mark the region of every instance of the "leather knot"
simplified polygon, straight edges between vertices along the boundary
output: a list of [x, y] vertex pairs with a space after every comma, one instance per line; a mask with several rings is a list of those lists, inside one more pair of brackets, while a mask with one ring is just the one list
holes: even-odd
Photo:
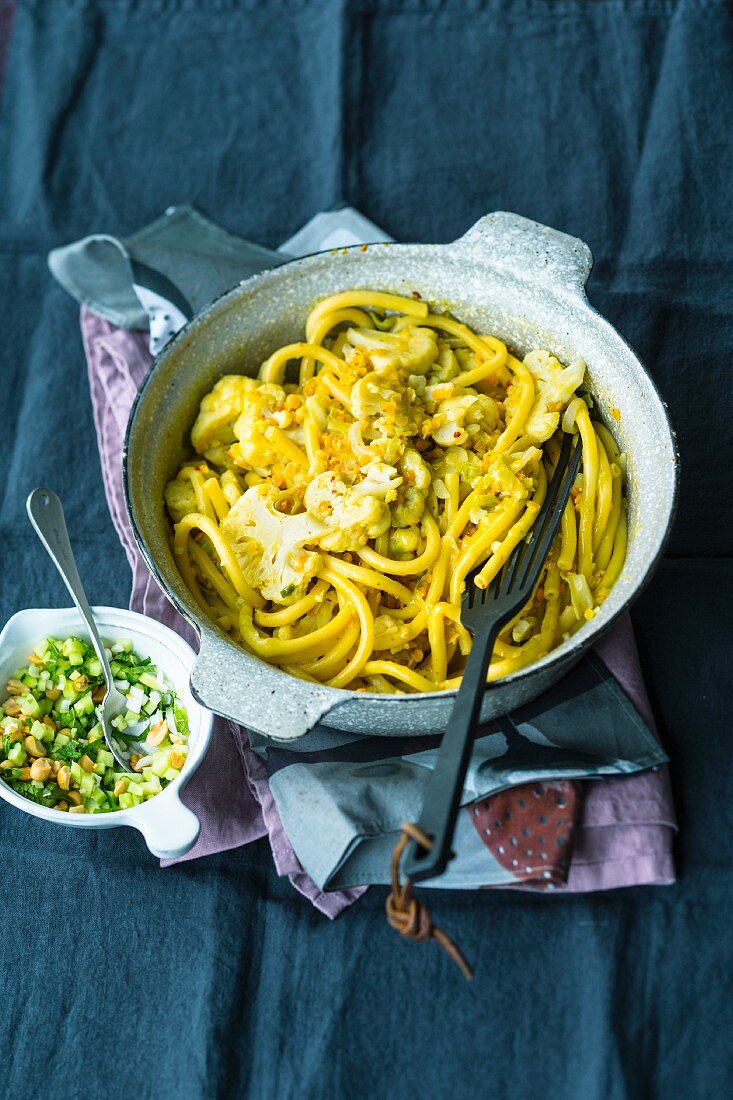
[[417, 826], [406, 822], [402, 827], [402, 834], [393, 851], [391, 872], [392, 876], [392, 889], [386, 901], [386, 912], [388, 924], [406, 938], [419, 942], [435, 939], [459, 968], [468, 981], [473, 978], [473, 971], [456, 945], [439, 927], [433, 924], [432, 919], [426, 906], [414, 897], [412, 883], [408, 877], [402, 885], [400, 881], [400, 859], [410, 839], [414, 839], [425, 848], [430, 849], [432, 842]]
[[420, 942], [424, 942], [430, 938], [432, 931], [432, 923], [429, 913], [423, 904], [419, 902], [413, 897], [406, 900], [390, 895], [387, 900], [387, 915], [388, 921], [393, 928], [405, 937]]

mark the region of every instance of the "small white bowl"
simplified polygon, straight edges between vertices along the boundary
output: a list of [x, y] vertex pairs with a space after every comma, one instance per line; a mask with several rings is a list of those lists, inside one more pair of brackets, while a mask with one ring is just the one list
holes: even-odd
[[[180, 776], [152, 798], [133, 808], [92, 815], [69, 814], [41, 806], [17, 793], [5, 782], [0, 781], [0, 796], [10, 804], [32, 815], [58, 825], [84, 829], [102, 829], [125, 825], [132, 826], [141, 832], [151, 853], [160, 858], [175, 858], [187, 852], [196, 842], [200, 829], [199, 819], [180, 800], [181, 791], [200, 764], [208, 747], [213, 727], [213, 715], [194, 699], [188, 686], [195, 655], [189, 645], [168, 627], [142, 615], [128, 610], [95, 606], [94, 614], [102, 639], [108, 644], [130, 638], [136, 653], [143, 657], [149, 657], [173, 686], [188, 712], [190, 732], [188, 757]], [[72, 634], [90, 640], [76, 608], [65, 609], [31, 609], [20, 611], [9, 620], [0, 634], [0, 698], [4, 698], [4, 685], [17, 669], [28, 663], [28, 655], [44, 636], [64, 638]]]

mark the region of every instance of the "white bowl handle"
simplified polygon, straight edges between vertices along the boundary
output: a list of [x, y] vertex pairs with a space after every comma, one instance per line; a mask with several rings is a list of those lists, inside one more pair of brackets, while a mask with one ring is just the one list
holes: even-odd
[[200, 831], [200, 822], [193, 812], [183, 804], [176, 793], [171, 792], [172, 797], [156, 796], [135, 809], [128, 819], [128, 823], [140, 831], [150, 852], [155, 856], [162, 859], [171, 859], [179, 857], [189, 851], [197, 841]]
[[491, 266], [519, 280], [534, 284], [543, 283], [556, 292], [561, 289], [584, 298], [586, 283], [593, 264], [592, 253], [588, 246], [581, 240], [516, 214], [505, 212], [496, 212], [482, 217], [460, 238], [448, 246], [452, 254], [478, 254]]

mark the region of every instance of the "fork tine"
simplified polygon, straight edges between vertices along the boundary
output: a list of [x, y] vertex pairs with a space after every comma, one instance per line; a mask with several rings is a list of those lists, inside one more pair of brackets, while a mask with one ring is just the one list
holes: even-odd
[[538, 520], [533, 529], [533, 537], [529, 547], [530, 553], [520, 581], [522, 587], [527, 586], [534, 570], [538, 570], [543, 565], [549, 551], [551, 541], [555, 533], [555, 522], [566, 506], [578, 469], [582, 453], [582, 445], [579, 438], [566, 434], [564, 438], [561, 450]]

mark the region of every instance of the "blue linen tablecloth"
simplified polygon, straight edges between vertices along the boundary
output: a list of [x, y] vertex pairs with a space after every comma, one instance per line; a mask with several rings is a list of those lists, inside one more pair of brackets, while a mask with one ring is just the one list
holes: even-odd
[[50, 481], [64, 496], [82, 570], [96, 602], [125, 603], [130, 577], [104, 502], [74, 303], [52, 281], [44, 262], [48, 250], [101, 226], [122, 238], [172, 203], [190, 201], [233, 232], [274, 247], [318, 211], [346, 199], [398, 239], [450, 240], [486, 209], [512, 209], [588, 240], [596, 258], [590, 296], [640, 351], [669, 402], [684, 461], [680, 511], [666, 560], [633, 612], [644, 668], [672, 769], [681, 828], [677, 886], [570, 899], [441, 892], [436, 916], [475, 962], [478, 978], [470, 989], [437, 951], [401, 943], [382, 923], [383, 890], [374, 889], [348, 915], [329, 925], [273, 874], [265, 842], [161, 873], [137, 836], [125, 831], [78, 836], [0, 806], [2, 1047], [0, 1093], [14, 1097], [297, 1098], [391, 1096], [401, 1088], [430, 1097], [706, 1098], [733, 1088], [733, 946], [727, 926], [733, 898], [733, 772], [731, 768], [731, 492], [726, 460], [731, 445], [733, 17], [725, 0], [394, 0], [167, 0], [22, 0], [15, 11], [0, 117], [0, 267], [4, 414], [0, 442], [0, 607], [4, 617], [25, 606], [67, 602], [23, 516], [24, 497], [32, 485]]

